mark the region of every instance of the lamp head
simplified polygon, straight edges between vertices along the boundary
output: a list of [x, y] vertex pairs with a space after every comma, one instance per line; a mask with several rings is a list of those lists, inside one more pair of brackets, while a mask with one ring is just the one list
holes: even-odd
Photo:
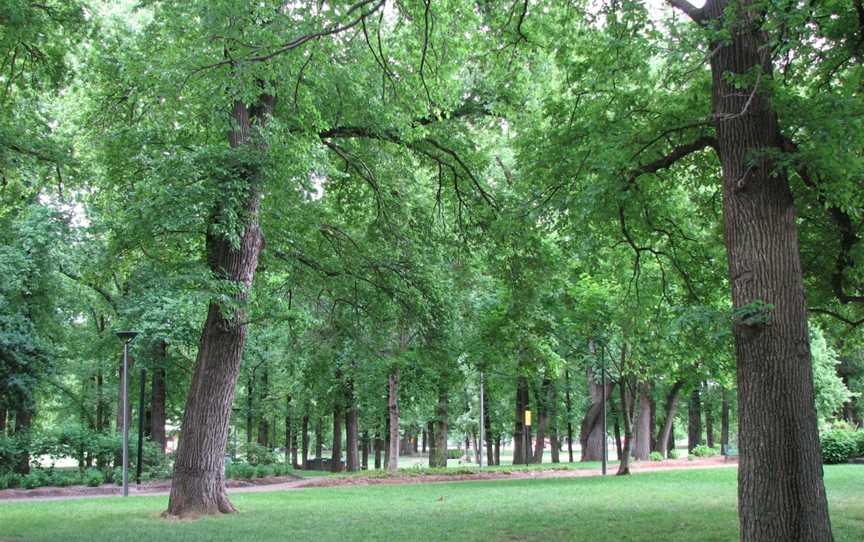
[[128, 343], [132, 341], [138, 334], [138, 332], [132, 331], [119, 331], [115, 333], [121, 340]]

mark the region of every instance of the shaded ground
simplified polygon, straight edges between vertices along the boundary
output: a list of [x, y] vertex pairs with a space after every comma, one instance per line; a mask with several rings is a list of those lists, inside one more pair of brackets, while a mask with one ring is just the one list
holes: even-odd
[[[251, 480], [229, 480], [227, 484], [230, 493], [266, 492], [318, 487], [411, 484], [482, 480], [560, 478], [597, 476], [601, 474], [600, 469], [582, 469], [570, 467], [556, 468], [549, 464], [547, 469], [534, 467], [524, 471], [519, 465], [511, 469], [499, 467], [492, 470], [471, 473], [457, 472], [450, 474], [413, 473], [410, 469], [403, 469], [394, 474], [372, 471], [368, 473], [351, 473], [339, 476], [314, 476], [303, 478], [296, 476], [269, 477]], [[79, 486], [38, 488], [34, 489], [10, 489], [0, 491], [0, 501], [31, 500], [54, 500], [121, 495], [123, 490], [120, 486], [105, 485], [98, 487]], [[658, 462], [635, 462], [631, 464], [631, 473], [665, 470], [680, 470], [719, 467], [736, 467], [738, 462], [728, 461], [721, 457], [690, 460], [681, 459]], [[130, 495], [167, 495], [170, 490], [170, 480], [143, 483], [139, 486], [130, 485]], [[608, 474], [615, 474], [618, 465], [609, 465]]]

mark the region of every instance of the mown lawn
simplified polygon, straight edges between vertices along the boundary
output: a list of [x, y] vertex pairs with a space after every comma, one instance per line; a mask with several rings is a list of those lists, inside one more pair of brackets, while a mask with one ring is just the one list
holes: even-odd
[[[734, 468], [644, 473], [628, 477], [515, 480], [391, 486], [367, 486], [309, 489], [276, 493], [238, 494], [231, 499], [243, 511], [239, 515], [190, 521], [166, 521], [158, 518], [166, 503], [167, 497], [136, 497], [43, 502], [0, 503], [0, 540], [52, 541], [155, 540], [341, 540], [479, 540], [702, 541], [737, 541], [735, 498], [736, 476]], [[826, 466], [826, 480], [837, 541], [864, 541], [864, 466]]]

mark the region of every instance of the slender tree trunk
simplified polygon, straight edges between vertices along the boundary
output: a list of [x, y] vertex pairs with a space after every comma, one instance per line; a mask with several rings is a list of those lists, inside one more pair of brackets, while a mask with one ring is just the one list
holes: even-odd
[[331, 461], [330, 468], [331, 472], [342, 472], [342, 427], [343, 407], [338, 403], [334, 406], [333, 417], [333, 423], [331, 455]]
[[308, 469], [309, 451], [310, 442], [309, 435], [309, 416], [307, 412], [302, 419], [301, 432], [301, 447], [302, 469]]
[[[152, 441], [159, 446], [163, 453], [165, 453], [167, 444], [166, 431], [166, 398], [167, 394], [166, 383], [166, 372], [164, 367], [158, 366], [154, 368], [151, 387], [151, 403], [150, 432]], [[163, 341], [163, 345], [167, 346]]]
[[728, 454], [729, 444], [729, 401], [727, 395], [727, 391], [723, 389], [723, 394], [721, 410], [721, 448], [724, 455]]
[[482, 399], [484, 407], [484, 421], [483, 419], [487, 459], [487, 465], [494, 465], [495, 463], [494, 459], [493, 436], [491, 426], [491, 416], [489, 410], [489, 402], [488, 398], [489, 394], [488, 389], [484, 385], [484, 393]]
[[262, 373], [259, 394], [259, 418], [257, 440], [258, 444], [266, 448], [268, 447], [269, 425], [267, 419], [265, 408], [268, 400], [269, 392], [269, 377], [267, 363], [262, 364]]
[[291, 464], [292, 433], [291, 426], [291, 395], [286, 395], [286, 410], [284, 422], [285, 424], [285, 446], [284, 450], [286, 464]]
[[426, 429], [425, 433], [428, 439], [428, 445], [427, 447], [428, 457], [432, 457], [435, 452], [434, 425], [434, 420], [428, 420]]
[[702, 428], [701, 425], [701, 407], [700, 392], [698, 384], [691, 392], [688, 408], [688, 452], [692, 453], [693, 449], [701, 443]]
[[426, 454], [427, 450], [427, 438], [428, 438], [426, 429], [422, 429], [422, 454]]
[[[624, 439], [623, 448], [619, 457], [619, 468], [616, 475], [629, 475], [630, 471], [629, 467], [630, 461], [631, 449], [633, 438], [633, 416], [634, 404], [632, 394], [627, 383], [627, 377], [622, 377], [619, 384], [620, 398], [622, 406], [622, 417], [624, 428]], [[624, 351], [622, 351], [622, 362], [624, 357]]]
[[[762, 5], [751, 0], [710, 0], [700, 12], [703, 23], [715, 23], [731, 30], [726, 37], [711, 46], [712, 110], [723, 177], [723, 220], [733, 306], [739, 316], [733, 326], [737, 363], [740, 454], [738, 476], [740, 533], [742, 541], [786, 540], [833, 540], [822, 474], [822, 464], [814, 401], [812, 364], [794, 204], [785, 168], [772, 160], [782, 151], [783, 141], [775, 111], [769, 99], [773, 69], [767, 34], [760, 26], [765, 19]], [[751, 84], [741, 84], [741, 77], [750, 77]]]
[[[610, 405], [610, 413], [613, 420], [613, 433], [616, 449], [616, 457], [620, 460], [623, 452], [622, 445], [620, 421], [621, 417], [621, 411], [618, 409], [616, 401], [610, 397], [609, 401]], [[600, 456], [602, 459], [602, 451]]]
[[516, 387], [516, 394], [514, 427], [513, 438], [513, 464], [522, 464], [526, 462], [526, 457], [530, 457], [530, 450], [525, 449], [526, 443], [530, 443], [529, 439], [530, 437], [528, 428], [524, 424], [524, 414], [528, 407], [529, 400], [528, 383], [526, 377], [521, 374], [517, 376]]
[[398, 468], [399, 446], [399, 412], [398, 401], [399, 379], [399, 368], [395, 367], [391, 371], [388, 378], [388, 413], [390, 425], [389, 430], [388, 462], [387, 469], [395, 472]]
[[497, 434], [495, 439], [494, 458], [495, 459], [494, 464], [496, 465], [500, 465], [500, 460], [501, 438], [501, 434]]
[[380, 470], [382, 466], [382, 462], [383, 442], [379, 434], [376, 434], [373, 444], [374, 450], [374, 467], [376, 470]]
[[574, 462], [573, 445], [573, 426], [572, 421], [573, 417], [572, 410], [571, 391], [569, 369], [565, 369], [566, 400], [567, 432], [568, 460], [569, 464]]
[[360, 469], [360, 461], [358, 449], [358, 440], [359, 436], [358, 429], [358, 413], [352, 393], [348, 400], [351, 401], [346, 413], [346, 466], [348, 471], [355, 472]]
[[704, 412], [705, 422], [706, 446], [713, 448], [714, 447], [713, 420], [712, 404], [706, 400], [703, 408]]
[[478, 440], [478, 436], [476, 432], [472, 431], [471, 434], [471, 439], [473, 447], [474, 453], [474, 461], [479, 465], [481, 461], [480, 459], [481, 457], [482, 449], [480, 444]]
[[364, 431], [361, 440], [362, 444], [361, 449], [361, 470], [368, 470], [369, 468], [370, 439], [368, 431]]
[[551, 453], [551, 463], [560, 463], [560, 447], [558, 427], [558, 407], [557, 384], [554, 380], [549, 385], [549, 433]]
[[[604, 439], [602, 414], [603, 410], [602, 397], [602, 385], [594, 382], [593, 369], [589, 366], [587, 370], [587, 379], [591, 404], [582, 422], [580, 434], [581, 454], [580, 461], [602, 461], [603, 439]], [[607, 402], [612, 390], [612, 383], [607, 381], [606, 392]]]
[[448, 455], [448, 415], [449, 394], [446, 384], [440, 383], [438, 391], [438, 399], [436, 407], [436, 415], [434, 423], [433, 440], [434, 447], [429, 456], [429, 467], [446, 467]]
[[661, 453], [664, 457], [668, 457], [668, 452], [674, 449], [673, 426], [675, 415], [676, 415], [678, 396], [685, 382], [679, 380], [674, 383], [667, 394], [664, 409], [664, 421], [656, 440], [657, 444], [657, 451]]
[[315, 431], [316, 435], [315, 442], [315, 451], [314, 470], [322, 470], [323, 466], [323, 443], [324, 439], [323, 420], [323, 416], [319, 415], [316, 418], [316, 424]]
[[535, 387], [535, 391], [537, 400], [537, 418], [536, 443], [533, 452], [532, 463], [542, 464], [543, 456], [545, 449], [546, 430], [548, 425], [548, 406], [551, 384], [548, 378], [544, 377], [538, 394]]
[[639, 409], [635, 434], [635, 444], [633, 452], [633, 457], [638, 460], [648, 460], [651, 450], [651, 410], [650, 388], [647, 383], [643, 383], [639, 388]]

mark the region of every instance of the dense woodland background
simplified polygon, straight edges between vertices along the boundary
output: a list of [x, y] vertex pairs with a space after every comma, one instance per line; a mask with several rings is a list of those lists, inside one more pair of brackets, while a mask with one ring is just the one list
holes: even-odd
[[[279, 461], [322, 469], [316, 458], [343, 457], [332, 469], [395, 468], [398, 454], [429, 453], [429, 466], [446, 466], [447, 448], [478, 448], [479, 423], [484, 423], [489, 464], [512, 445], [513, 462], [566, 461], [600, 459], [600, 364], [608, 368], [608, 428], [621, 457], [667, 456], [674, 436], [689, 446], [738, 446], [739, 396], [746, 338], [785, 322], [771, 295], [801, 290], [790, 277], [803, 277], [819, 431], [860, 426], [864, 410], [864, 188], [862, 69], [864, 14], [860, 1], [712, 1], [702, 10], [681, 2], [599, 1], [381, 1], [325, 2], [7, 0], [0, 9], [0, 438], [0, 470], [21, 473], [64, 456], [107, 472], [117, 465], [121, 344], [114, 331], [134, 328], [130, 385], [133, 421], [143, 415], [150, 476], [165, 476], [171, 467], [158, 457], [187, 415], [183, 434], [220, 461], [225, 454], [252, 463]], [[789, 219], [801, 268], [778, 266], [781, 288], [733, 304], [741, 250], [729, 225], [736, 190], [787, 179], [797, 216]], [[731, 157], [727, 127], [758, 115], [754, 126], [776, 128], [724, 195]], [[744, 71], [716, 70], [730, 46], [743, 35], [758, 41], [755, 64]], [[786, 395], [811, 397], [807, 385], [760, 391], [777, 409], [756, 409], [786, 428]], [[800, 373], [782, 353], [754, 371]], [[535, 413], [527, 450], [522, 444], [524, 410]], [[731, 95], [740, 111], [722, 117], [717, 105]], [[136, 402], [142, 377], [148, 400], [140, 413]], [[225, 368], [224, 381], [208, 371], [206, 360]], [[486, 419], [479, 417], [481, 373]], [[773, 252], [743, 254], [772, 262]], [[807, 344], [779, 341], [802, 354]]]

